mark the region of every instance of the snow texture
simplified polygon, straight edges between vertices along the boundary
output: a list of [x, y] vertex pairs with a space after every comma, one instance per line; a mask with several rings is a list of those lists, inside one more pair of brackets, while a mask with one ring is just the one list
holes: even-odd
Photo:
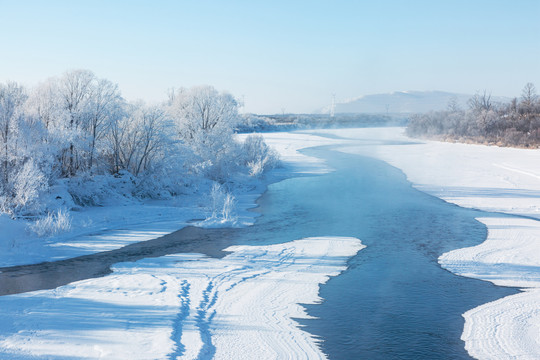
[[[199, 254], [180, 254], [116, 265], [111, 274], [102, 278], [81, 281], [50, 290], [0, 297], [0, 359], [44, 358], [49, 359], [107, 358], [120, 359], [261, 358], [293, 356], [297, 358], [326, 358], [318, 347], [318, 340], [301, 330], [293, 318], [306, 318], [306, 314], [300, 304], [319, 303], [318, 287], [330, 277], [337, 275], [346, 268], [346, 261], [363, 247], [359, 240], [347, 238], [314, 238], [266, 247], [231, 247], [231, 254], [220, 260], [205, 257]], [[135, 242], [152, 239], [182, 228], [192, 219], [203, 218], [207, 215], [202, 205], [209, 201], [194, 194], [171, 200], [121, 204], [117, 206], [91, 207], [72, 213], [72, 231], [42, 239], [33, 238], [21, 221], [16, 222], [5, 216], [0, 217], [3, 233], [0, 242], [7, 250], [0, 253], [0, 261], [4, 266], [52, 260], [116, 249]], [[321, 173], [330, 171], [321, 160], [302, 155], [296, 151], [305, 147], [332, 144], [335, 140], [304, 134], [268, 134], [282, 157], [284, 165], [246, 191], [236, 195], [237, 226], [252, 225], [256, 214], [248, 210], [264, 190], [267, 184], [293, 175]], [[202, 222], [208, 226], [218, 225]]]
[[[1, 359], [52, 358], [207, 358], [214, 354], [216, 358], [253, 358], [289, 356], [294, 343], [294, 358], [320, 358], [325, 356], [317, 349], [317, 340], [300, 330], [291, 318], [306, 316], [298, 303], [318, 302], [317, 288], [326, 279], [344, 269], [346, 258], [362, 248], [357, 239], [304, 239], [292, 243], [262, 247], [236, 247], [221, 261], [194, 254], [175, 255], [116, 266], [114, 273], [104, 278], [83, 281], [49, 291], [1, 297], [0, 349]], [[267, 143], [279, 151], [284, 167], [273, 171], [274, 180], [288, 176], [332, 171], [321, 160], [300, 154], [297, 150], [313, 146], [337, 144], [346, 146], [342, 151], [376, 157], [402, 170], [417, 189], [462, 206], [516, 215], [478, 219], [488, 226], [488, 239], [480, 245], [443, 254], [439, 260], [442, 266], [457, 274], [482, 279], [500, 285], [522, 287], [524, 292], [480, 306], [465, 313], [465, 327], [462, 337], [470, 354], [479, 359], [532, 359], [540, 357], [540, 306], [540, 151], [414, 140], [404, 136], [402, 128], [345, 129], [263, 134]], [[64, 238], [56, 236], [45, 241], [14, 241], [26, 237], [24, 226], [4, 216], [0, 217], [4, 238], [0, 260], [3, 264], [20, 263], [23, 255], [36, 261], [118, 247], [130, 242], [153, 237], [184, 225], [188, 220], [202, 216], [194, 207], [171, 207], [156, 203], [91, 209], [73, 215], [74, 232]], [[265, 188], [258, 188], [238, 198], [239, 217], [245, 216], [244, 226], [253, 220], [253, 213], [246, 211]], [[330, 247], [336, 241], [344, 243], [337, 248]], [[348, 253], [335, 253], [347, 249]]]
[[321, 359], [326, 357], [319, 349], [317, 339], [301, 330], [293, 318], [308, 318], [301, 304], [313, 304], [321, 301], [318, 295], [319, 285], [346, 269], [346, 261], [364, 247], [357, 238], [324, 237], [303, 239], [283, 244], [264, 246], [236, 246], [226, 249], [232, 253], [221, 259], [214, 259], [195, 254], [180, 254], [116, 265], [113, 274], [106, 277], [78, 282], [52, 290], [1, 297], [0, 359], [26, 359], [30, 357], [56, 359], [251, 359], [276, 358]]

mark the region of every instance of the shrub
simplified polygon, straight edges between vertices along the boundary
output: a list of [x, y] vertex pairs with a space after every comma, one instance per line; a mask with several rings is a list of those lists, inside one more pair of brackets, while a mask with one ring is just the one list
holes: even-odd
[[29, 206], [38, 198], [39, 194], [46, 186], [46, 179], [43, 173], [38, 168], [33, 161], [28, 161], [23, 166], [20, 172], [16, 176], [14, 187], [14, 202], [17, 208], [21, 209]]
[[50, 212], [44, 217], [37, 220], [33, 223], [29, 225], [29, 229], [39, 237], [48, 237], [56, 235], [60, 233], [69, 231], [71, 228], [71, 217], [68, 211], [61, 209], [57, 211], [52, 213]]
[[250, 135], [245, 140], [242, 146], [242, 153], [244, 160], [244, 164], [247, 168], [250, 176], [257, 177], [261, 175], [265, 171], [278, 165], [279, 161], [279, 158], [276, 151], [271, 148], [265, 143], [264, 138], [260, 135]]
[[222, 186], [217, 183], [214, 183], [210, 192], [210, 215], [209, 219], [213, 220], [217, 220], [221, 222], [232, 222], [236, 221], [236, 216], [235, 212], [236, 200], [234, 196], [230, 193], [224, 190]]

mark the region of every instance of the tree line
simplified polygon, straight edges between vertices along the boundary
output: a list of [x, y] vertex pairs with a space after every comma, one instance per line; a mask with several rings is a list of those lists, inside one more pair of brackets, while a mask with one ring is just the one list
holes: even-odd
[[238, 103], [231, 94], [218, 91], [210, 86], [183, 88], [169, 92], [168, 98], [160, 104], [149, 105], [141, 101], [129, 102], [123, 98], [117, 85], [86, 70], [73, 70], [49, 79], [30, 90], [15, 82], [0, 83], [0, 211], [15, 216], [48, 212], [47, 196], [55, 187], [65, 186], [77, 205], [95, 204], [113, 188], [123, 187], [131, 195], [139, 197], [166, 197], [181, 193], [193, 183], [203, 179], [224, 184], [239, 176], [257, 176], [276, 163], [276, 156], [260, 138], [250, 137], [242, 144], [234, 140], [234, 130], [241, 119], [238, 113]]
[[509, 103], [497, 104], [491, 101], [491, 96], [486, 92], [478, 93], [469, 100], [467, 109], [461, 109], [455, 101], [449, 102], [447, 110], [415, 115], [411, 117], [407, 129], [407, 135], [454, 141], [462, 141], [520, 147], [535, 148], [540, 146], [540, 100], [537, 94], [535, 86], [531, 83], [527, 83], [522, 91], [521, 97], [512, 99]]

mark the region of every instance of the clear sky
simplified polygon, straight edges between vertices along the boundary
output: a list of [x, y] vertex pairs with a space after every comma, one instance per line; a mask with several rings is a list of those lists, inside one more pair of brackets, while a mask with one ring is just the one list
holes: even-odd
[[384, 0], [234, 1], [179, 0], [175, 1], [97, 0], [44, 1], [0, 0], [0, 81], [12, 80], [31, 86], [71, 69], [90, 69], [98, 76], [118, 83], [125, 99], [165, 100], [167, 88], [208, 84], [245, 99], [246, 111], [261, 113], [310, 112], [329, 104], [334, 92], [338, 101], [363, 95], [404, 90], [440, 90], [465, 93], [487, 90], [494, 95], [519, 96], [524, 83], [533, 82], [540, 90], [540, 0], [416, 0]]

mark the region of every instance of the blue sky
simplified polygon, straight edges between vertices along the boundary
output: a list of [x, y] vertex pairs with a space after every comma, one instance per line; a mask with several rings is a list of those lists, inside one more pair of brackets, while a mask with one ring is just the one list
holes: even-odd
[[117, 83], [126, 99], [164, 100], [168, 88], [209, 84], [245, 99], [247, 111], [262, 113], [311, 112], [329, 103], [334, 92], [338, 101], [363, 95], [403, 90], [441, 90], [465, 93], [487, 90], [495, 95], [518, 96], [526, 82], [534, 82], [540, 89], [540, 0], [398, 1], [317, 1], [255, 1], [133, 1], [84, 1], [49, 1], [0, 0], [0, 81], [13, 80], [31, 86], [71, 69], [84, 68]]

